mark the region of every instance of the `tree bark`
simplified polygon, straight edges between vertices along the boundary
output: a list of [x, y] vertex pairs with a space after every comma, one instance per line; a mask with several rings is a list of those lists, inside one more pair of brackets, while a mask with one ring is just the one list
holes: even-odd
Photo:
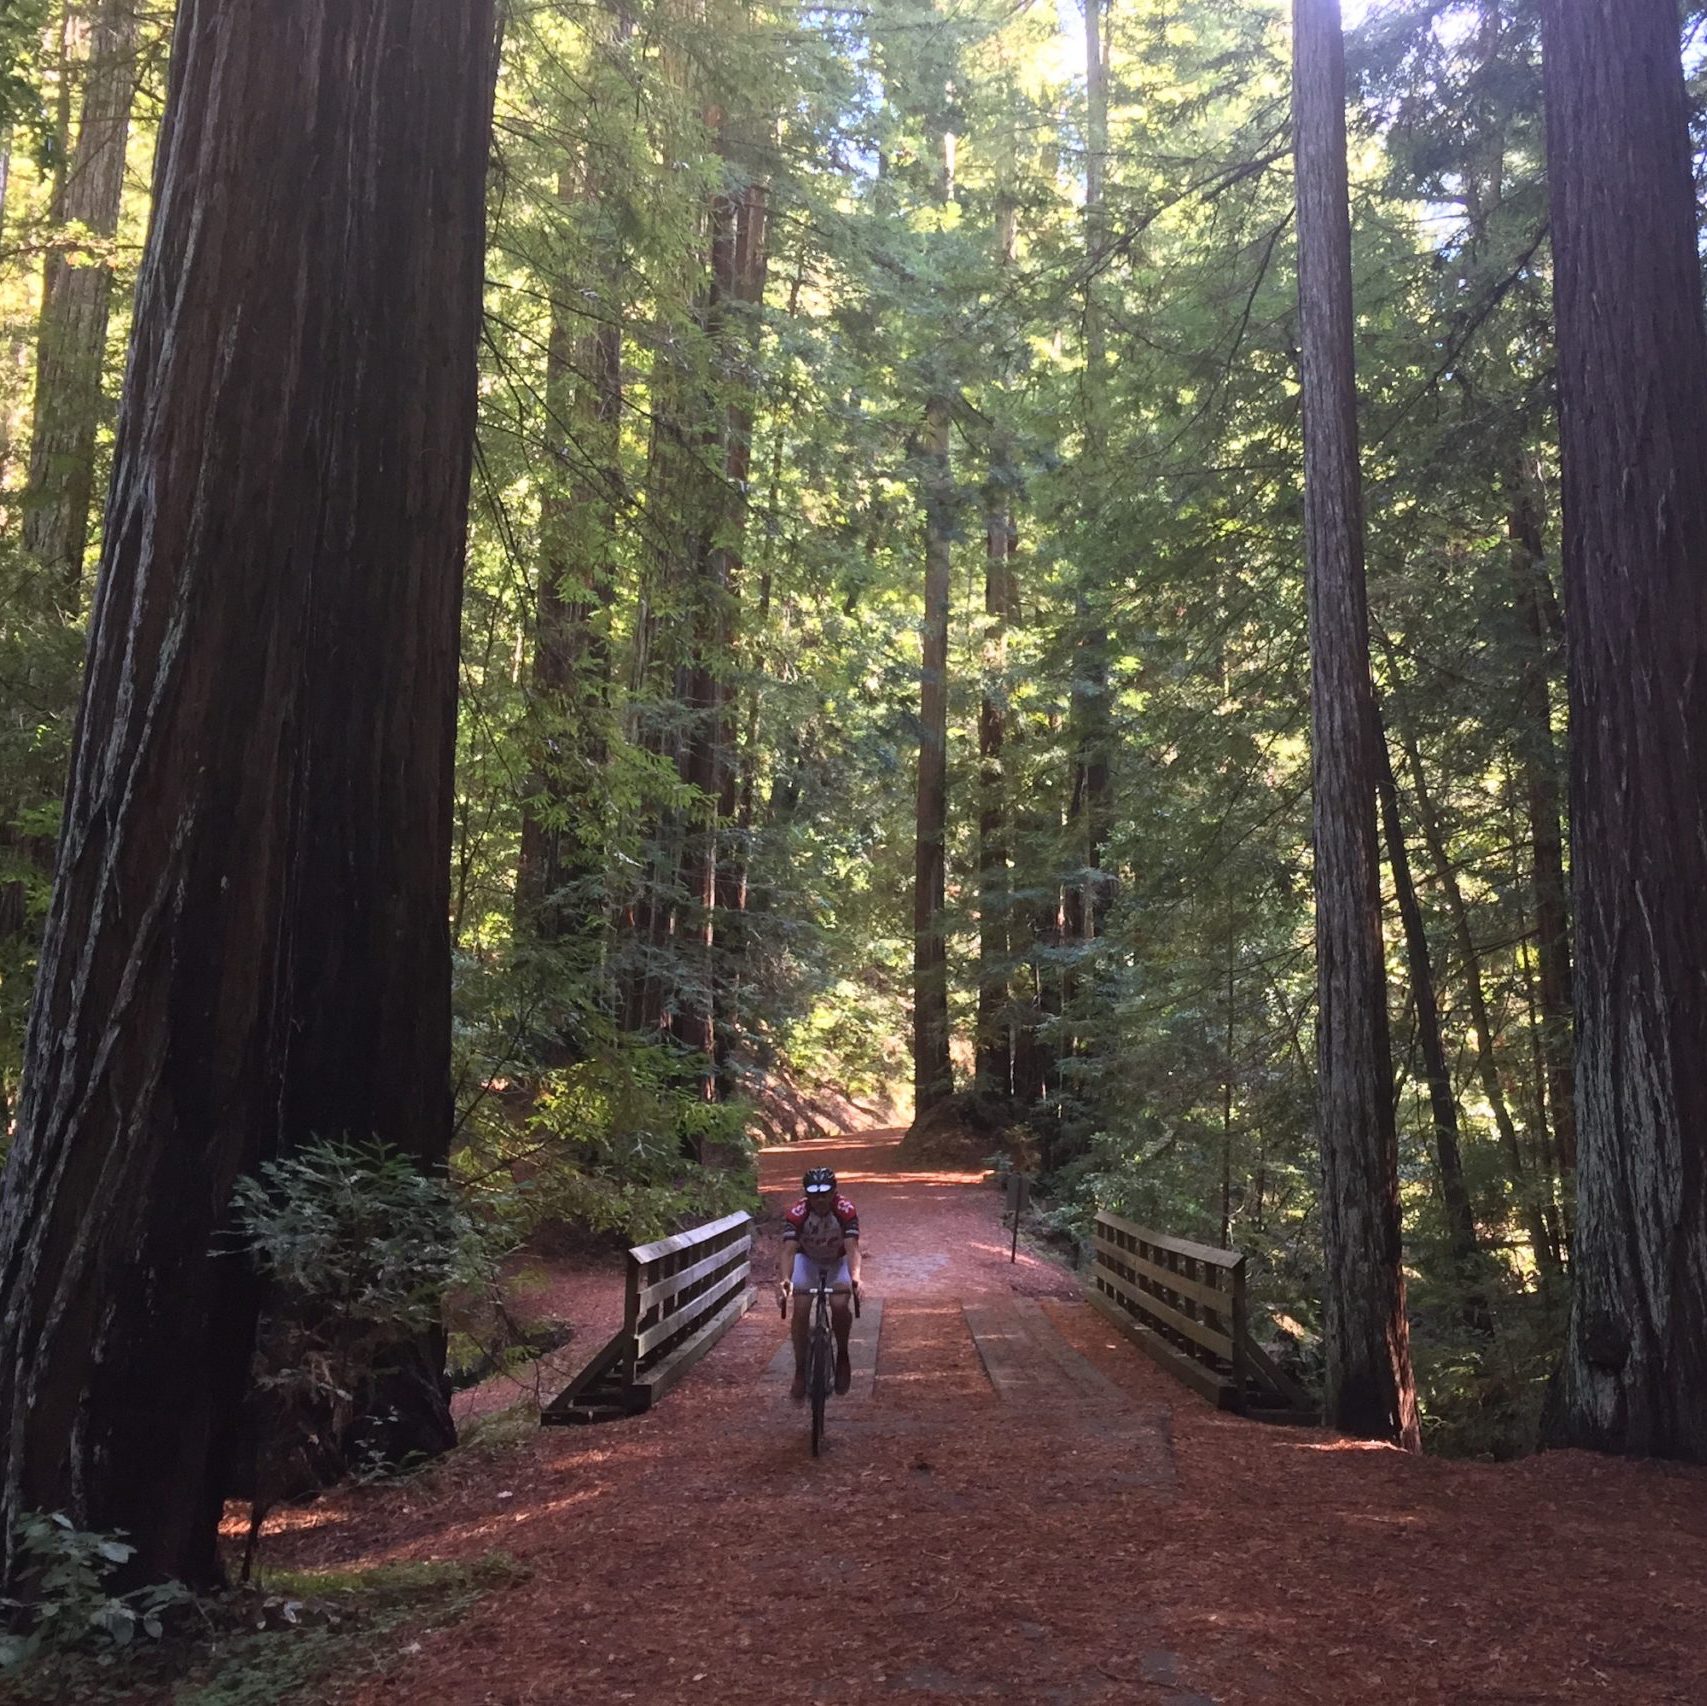
[[82, 577], [94, 483], [95, 451], [113, 276], [111, 256], [102, 249], [116, 234], [122, 196], [129, 120], [136, 86], [137, 0], [102, 0], [93, 23], [76, 143], [50, 215], [57, 233], [47, 255], [38, 344], [33, 433], [22, 532], [24, 548], [64, 581], [67, 601], [75, 605]]
[[1707, 1462], [1707, 1003], [1701, 988], [1707, 957], [1707, 508], [1707, 342], [1677, 0], [1549, 0], [1542, 12], [1564, 487], [1564, 552], [1572, 758], [1570, 785], [1576, 1008], [1577, 1214], [1572, 1322], [1547, 1428], [1553, 1439], [1581, 1446]]
[[[0, 1203], [0, 1533], [25, 1510], [64, 1510], [79, 1527], [128, 1532], [136, 1577], [214, 1581], [216, 1524], [249, 1366], [257, 1299], [236, 1254], [217, 1254], [235, 1178], [308, 1136], [375, 1137], [434, 1167], [450, 1145], [448, 887], [459, 609], [474, 412], [494, 36], [486, 0], [185, 0], [180, 10], [55, 886], [29, 1034], [19, 1120]], [[424, 1443], [453, 1437], [436, 1382], [411, 1420]]]
[[1349, 1433], [1420, 1446], [1405, 1304], [1376, 832], [1376, 721], [1369, 664], [1361, 478], [1358, 453], [1349, 210], [1346, 160], [1344, 48], [1338, 0], [1294, 0], [1294, 97], [1306, 477], [1305, 504], [1311, 663], [1319, 1083], [1326, 1283], [1327, 1415], [1331, 1423]]
[[914, 1117], [922, 1116], [952, 1094], [944, 909], [946, 860], [948, 681], [948, 634], [951, 585], [950, 540], [952, 493], [950, 465], [950, 409], [947, 397], [935, 396], [927, 403], [923, 445], [925, 529], [925, 612], [921, 685], [921, 730], [917, 780], [914, 912]]

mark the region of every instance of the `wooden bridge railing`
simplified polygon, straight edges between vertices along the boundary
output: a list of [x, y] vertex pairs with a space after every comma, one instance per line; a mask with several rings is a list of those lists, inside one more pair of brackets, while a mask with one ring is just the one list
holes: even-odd
[[752, 1217], [743, 1212], [628, 1250], [623, 1327], [558, 1397], [542, 1410], [541, 1422], [548, 1425], [593, 1422], [642, 1412], [669, 1390], [753, 1304], [749, 1283], [752, 1240]]
[[1102, 1211], [1094, 1224], [1090, 1300], [1157, 1363], [1219, 1407], [1266, 1419], [1306, 1422], [1316, 1420], [1318, 1407], [1310, 1395], [1270, 1359], [1250, 1335], [1247, 1314], [1245, 1255], [1157, 1233]]

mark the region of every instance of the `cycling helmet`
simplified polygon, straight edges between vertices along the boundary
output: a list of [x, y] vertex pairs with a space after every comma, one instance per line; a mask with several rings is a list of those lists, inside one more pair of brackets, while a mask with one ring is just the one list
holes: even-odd
[[803, 1176], [803, 1188], [808, 1196], [834, 1193], [837, 1185], [836, 1173], [829, 1167], [820, 1166], [809, 1169]]

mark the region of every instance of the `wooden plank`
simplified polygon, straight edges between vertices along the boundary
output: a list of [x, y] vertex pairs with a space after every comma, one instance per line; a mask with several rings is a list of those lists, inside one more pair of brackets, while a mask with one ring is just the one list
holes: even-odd
[[725, 1276], [683, 1308], [663, 1317], [652, 1325], [640, 1331], [635, 1338], [635, 1353], [637, 1361], [642, 1360], [661, 1344], [692, 1327], [703, 1317], [716, 1311], [727, 1296], [737, 1287], [746, 1287], [751, 1265], [743, 1262], [738, 1269]]
[[751, 1251], [752, 1237], [745, 1236], [730, 1243], [677, 1272], [642, 1287], [638, 1294], [639, 1314], [644, 1315], [663, 1300], [675, 1296], [694, 1282], [714, 1272], [720, 1267]]
[[1232, 1360], [1233, 1340], [1230, 1332], [1221, 1331], [1193, 1319], [1161, 1298], [1138, 1290], [1105, 1268], [1099, 1267], [1092, 1272], [1094, 1281], [1109, 1288], [1124, 1302], [1129, 1303], [1138, 1315], [1152, 1318], [1152, 1322], [1178, 1332], [1228, 1362]]
[[1161, 1367], [1205, 1398], [1218, 1409], [1237, 1409], [1239, 1399], [1230, 1382], [1168, 1343], [1160, 1335], [1138, 1323], [1121, 1305], [1103, 1294], [1094, 1291], [1087, 1294], [1090, 1302], [1106, 1315], [1119, 1330]]
[[1221, 1268], [1230, 1268], [1244, 1259], [1243, 1253], [1204, 1245], [1188, 1240], [1176, 1238], [1144, 1228], [1106, 1211], [1098, 1211], [1097, 1221], [1157, 1247]]
[[1114, 1244], [1103, 1237], [1095, 1236], [1092, 1245], [1099, 1256], [1106, 1254], [1108, 1260], [1128, 1267], [1159, 1284], [1223, 1312], [1228, 1310], [1232, 1301], [1232, 1291], [1175, 1271]]
[[1013, 1308], [1041, 1354], [1050, 1362], [1076, 1394], [1083, 1397], [1119, 1398], [1119, 1388], [1066, 1340], [1037, 1299], [1014, 1298]]
[[673, 1387], [693, 1365], [710, 1351], [726, 1331], [743, 1317], [756, 1300], [752, 1289], [743, 1289], [732, 1297], [689, 1338], [675, 1348], [653, 1368], [639, 1373], [628, 1394], [629, 1408], [636, 1413], [647, 1409]]
[[631, 1248], [628, 1253], [632, 1260], [643, 1265], [706, 1242], [713, 1237], [738, 1226], [751, 1223], [751, 1216], [743, 1210], [709, 1223], [646, 1245]]
[[1034, 1402], [1050, 1393], [1052, 1385], [1029, 1335], [1013, 1310], [996, 1306], [963, 1304], [963, 1314], [991, 1384], [1006, 1401]]

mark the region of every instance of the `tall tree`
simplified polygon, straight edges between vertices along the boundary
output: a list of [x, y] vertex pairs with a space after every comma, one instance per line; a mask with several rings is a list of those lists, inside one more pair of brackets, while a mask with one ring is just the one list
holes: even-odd
[[953, 1093], [950, 1049], [946, 928], [943, 914], [946, 886], [948, 684], [948, 640], [951, 581], [952, 474], [950, 464], [950, 402], [939, 394], [927, 402], [923, 441], [925, 593], [920, 722], [920, 746], [917, 776], [914, 893], [914, 1097], [916, 1114], [921, 1117]]
[[[594, 328], [579, 333], [571, 305], [576, 283], [561, 275], [553, 281], [545, 393], [554, 469], [542, 503], [541, 556], [536, 607], [532, 694], [540, 732], [533, 743], [535, 764], [522, 821], [516, 900], [522, 924], [546, 941], [559, 942], [583, 920], [594, 932], [600, 928], [601, 911], [575, 892], [603, 875], [596, 802], [590, 797], [589, 776], [603, 766], [603, 709], [609, 687], [609, 635], [598, 617], [611, 603], [613, 590], [607, 558], [622, 479], [618, 453], [622, 397], [622, 323], [615, 291], [601, 292]], [[598, 166], [590, 151], [577, 173], [566, 165], [559, 176], [558, 200], [567, 212], [581, 202], [596, 208], [600, 199]]]
[[1379, 805], [1397, 903], [1405, 937], [1418, 1046], [1428, 1089], [1439, 1185], [1447, 1226], [1448, 1242], [1463, 1292], [1462, 1315], [1466, 1326], [1479, 1334], [1491, 1331], [1491, 1320], [1479, 1270], [1480, 1254], [1473, 1212], [1463, 1168], [1456, 1103], [1442, 1038], [1434, 972], [1425, 926], [1410, 866], [1397, 786], [1384, 733], [1377, 747]]
[[1338, 0], [1294, 0], [1294, 108], [1306, 474], [1305, 503], [1310, 649], [1318, 1013], [1318, 1063], [1326, 1287], [1327, 1411], [1330, 1422], [1348, 1432], [1418, 1447], [1420, 1440], [1406, 1318], [1376, 833], [1377, 725], [1370, 672], [1361, 478], [1358, 447], [1346, 138], [1344, 46]]
[[1707, 955], [1707, 555], [1707, 345], [1677, 0], [1551, 0], [1542, 14], [1564, 485], [1564, 550], [1572, 752], [1570, 788], [1576, 984], [1578, 1181], [1572, 1318], [1549, 1430], [1556, 1439], [1584, 1446], [1707, 1461], [1707, 1004], [1701, 981]]
[[[948, 811], [949, 637], [954, 490], [951, 457], [952, 395], [945, 375], [933, 371], [920, 448], [924, 546], [924, 612], [920, 688], [920, 734], [915, 807], [913, 1064], [915, 1114], [920, 1118], [953, 1094], [946, 923], [945, 919]], [[957, 138], [942, 120], [935, 139], [940, 163], [936, 178], [936, 201], [945, 211], [954, 202]]]
[[[985, 497], [984, 656], [978, 719], [979, 756], [978, 885], [979, 960], [975, 1068], [980, 1087], [1002, 1097], [1012, 1093], [1013, 1033], [1009, 1010], [1011, 942], [1014, 931], [1006, 782], [1003, 755], [1006, 740], [1008, 627], [1018, 612], [1018, 590], [1014, 567], [1017, 533], [1013, 510], [1015, 481], [1013, 441], [1003, 419], [993, 428]], [[1015, 142], [1011, 128], [1001, 138], [995, 209], [995, 256], [998, 281], [1005, 284], [1016, 260], [1017, 210], [1013, 186]], [[1005, 372], [999, 377], [995, 407], [1005, 413]]]
[[[139, 1576], [216, 1577], [216, 1527], [256, 1323], [256, 1291], [217, 1248], [236, 1177], [311, 1135], [376, 1138], [434, 1167], [450, 1144], [448, 870], [458, 620], [472, 436], [494, 37], [488, 0], [185, 0], [180, 10], [55, 887], [28, 1040], [22, 1104], [0, 1205], [0, 1534], [28, 1509], [63, 1510], [81, 1527], [129, 1532]], [[404, 1407], [419, 1446], [451, 1437], [442, 1397], [424, 1378]]]
[[137, 0], [101, 0], [93, 19], [76, 140], [50, 212], [58, 233], [47, 255], [38, 347], [33, 432], [23, 526], [24, 547], [63, 578], [69, 598], [75, 602], [81, 580], [94, 487], [95, 449], [112, 285], [112, 257], [102, 249], [116, 234], [121, 204], [129, 122], [136, 86]]
[[[1111, 814], [1111, 725], [1107, 628], [1094, 611], [1083, 570], [1075, 596], [1075, 661], [1070, 703], [1075, 748], [1073, 782], [1067, 817], [1074, 830], [1071, 857], [1083, 868], [1070, 873], [1065, 893], [1068, 932], [1088, 942], [1100, 935], [1111, 889], [1101, 867]], [[1104, 195], [1109, 154], [1107, 0], [1084, 0], [1086, 79], [1085, 197], [1084, 201], [1085, 277], [1082, 311], [1085, 352], [1083, 408], [1086, 475], [1092, 493], [1099, 491], [1107, 473], [1107, 338], [1099, 285], [1109, 239]]]

